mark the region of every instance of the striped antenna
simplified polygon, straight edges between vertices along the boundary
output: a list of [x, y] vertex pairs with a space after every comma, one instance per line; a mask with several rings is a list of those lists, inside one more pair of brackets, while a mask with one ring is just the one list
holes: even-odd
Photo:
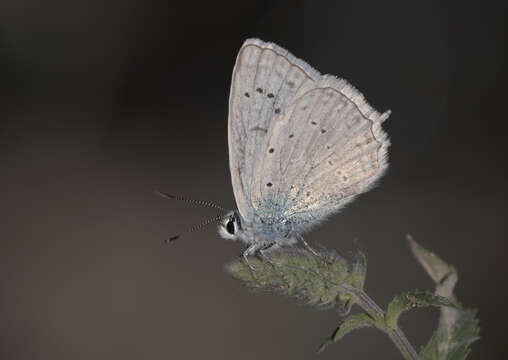
[[217, 221], [217, 222], [222, 220], [226, 218], [227, 216], [220, 214], [219, 214], [211, 218], [206, 220], [199, 224], [195, 225], [191, 227], [187, 230], [184, 233], [173, 236], [166, 240], [165, 241], [166, 244], [180, 238], [182, 234], [186, 233], [190, 233], [200, 229], [205, 226], [213, 222]]
[[158, 196], [159, 196], [166, 199], [173, 200], [177, 200], [189, 203], [195, 205], [214, 208], [225, 211], [229, 211], [226, 209], [218, 205], [211, 202], [199, 200], [196, 200], [180, 196], [173, 195], [165, 193], [158, 191], [153, 192]]

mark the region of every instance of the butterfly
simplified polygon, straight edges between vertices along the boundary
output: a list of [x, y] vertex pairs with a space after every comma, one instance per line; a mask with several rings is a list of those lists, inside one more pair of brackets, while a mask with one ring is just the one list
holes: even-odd
[[229, 103], [228, 128], [229, 164], [237, 210], [231, 211], [219, 225], [219, 233], [224, 239], [241, 240], [248, 246], [243, 254], [244, 258], [259, 252], [263, 253], [301, 241], [308, 246], [302, 235], [353, 200], [356, 196], [368, 190], [387, 168], [387, 152], [390, 142], [380, 125], [390, 116], [390, 111], [381, 114], [368, 105], [362, 94], [346, 81], [331, 75], [323, 75], [306, 63], [275, 44], [256, 39], [247, 39], [239, 51], [233, 71]]
[[[205, 222], [219, 220], [219, 234], [226, 239], [243, 241], [247, 246], [242, 255], [249, 266], [248, 256], [260, 254], [265, 257], [267, 252], [301, 241], [309, 250], [316, 253], [305, 240], [302, 235], [353, 200], [358, 195], [368, 190], [387, 169], [387, 152], [390, 142], [380, 125], [390, 116], [390, 111], [380, 114], [367, 103], [362, 94], [345, 80], [331, 75], [323, 75], [306, 63], [275, 44], [256, 39], [247, 39], [239, 51], [233, 71], [229, 103], [228, 126], [229, 164], [237, 209]], [[162, 197], [190, 201], [198, 204], [220, 208], [216, 205], [157, 192]], [[169, 241], [179, 238], [175, 235]], [[202, 224], [189, 230], [200, 228]]]

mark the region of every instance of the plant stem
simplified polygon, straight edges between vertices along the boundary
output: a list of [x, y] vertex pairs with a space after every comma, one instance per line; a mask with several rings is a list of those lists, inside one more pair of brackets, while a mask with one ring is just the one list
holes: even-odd
[[[378, 328], [385, 332], [395, 344], [403, 356], [407, 360], [419, 360], [419, 356], [402, 331], [398, 326], [395, 328], [391, 328], [388, 326], [383, 326]], [[378, 323], [384, 323], [385, 312], [364, 292], [366, 291], [350, 286], [345, 286], [346, 290], [354, 294], [358, 301], [358, 305], [372, 317]]]

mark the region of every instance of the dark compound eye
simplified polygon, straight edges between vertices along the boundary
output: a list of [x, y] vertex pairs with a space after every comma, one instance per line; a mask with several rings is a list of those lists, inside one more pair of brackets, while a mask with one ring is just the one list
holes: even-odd
[[226, 229], [229, 234], [233, 235], [235, 232], [234, 219], [230, 219], [227, 223], [226, 225]]

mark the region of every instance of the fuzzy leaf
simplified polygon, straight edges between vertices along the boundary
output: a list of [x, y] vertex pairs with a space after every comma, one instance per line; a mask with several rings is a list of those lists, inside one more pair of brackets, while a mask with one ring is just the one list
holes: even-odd
[[363, 287], [366, 274], [366, 263], [363, 255], [354, 263], [348, 263], [334, 252], [325, 250], [320, 250], [319, 257], [304, 250], [282, 249], [270, 254], [268, 259], [252, 257], [248, 261], [255, 269], [250, 269], [243, 259], [238, 259], [229, 264], [226, 269], [232, 276], [242, 281], [250, 288], [280, 293], [303, 300], [309, 304], [318, 307], [329, 307], [336, 306], [343, 309], [346, 314], [354, 301], [354, 296], [345, 290], [345, 286], [359, 288]]
[[441, 317], [440, 323], [438, 328], [432, 336], [429, 342], [421, 351], [420, 356], [422, 360], [461, 360], [466, 359], [470, 351], [470, 344], [478, 339], [479, 330], [478, 321], [475, 311], [470, 309], [458, 309], [456, 320], [449, 329], [443, 322], [443, 317]]
[[368, 314], [364, 313], [356, 313], [350, 315], [346, 317], [340, 325], [324, 343], [318, 349], [317, 353], [321, 353], [327, 346], [339, 340], [347, 334], [352, 331], [360, 328], [367, 327], [375, 327], [375, 320], [371, 318]]
[[412, 309], [429, 306], [442, 306], [455, 307], [455, 304], [447, 298], [433, 294], [427, 291], [421, 291], [415, 290], [397, 296], [389, 303], [385, 317], [385, 321], [388, 326], [394, 329], [397, 325], [398, 319], [403, 312]]
[[435, 254], [420, 246], [410, 235], [406, 235], [409, 241], [410, 247], [414, 255], [420, 263], [424, 268], [429, 276], [433, 279], [435, 283], [440, 283], [444, 278], [448, 276], [452, 273], [457, 273], [454, 267], [448, 264]]
[[[476, 311], [458, 306], [454, 308], [448, 307], [442, 307], [439, 322], [439, 327], [434, 333], [426, 346], [422, 348], [420, 354], [421, 360], [465, 360], [470, 351], [470, 345], [479, 338], [479, 322], [476, 316]], [[412, 237], [408, 236], [411, 249], [416, 257], [429, 275], [433, 279], [436, 284], [435, 294], [455, 300], [453, 291], [458, 280], [458, 276], [454, 267], [448, 264], [431, 252], [420, 246]]]

